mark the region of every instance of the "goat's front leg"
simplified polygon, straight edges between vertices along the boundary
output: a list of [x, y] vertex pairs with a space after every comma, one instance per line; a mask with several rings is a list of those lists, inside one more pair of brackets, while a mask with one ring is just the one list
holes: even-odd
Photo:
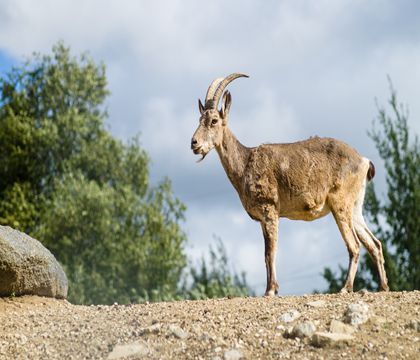
[[275, 265], [277, 248], [278, 228], [278, 217], [267, 219], [261, 222], [265, 243], [265, 259], [267, 275], [267, 285], [265, 293], [265, 296], [273, 296], [277, 294], [279, 287], [276, 278], [276, 267]]

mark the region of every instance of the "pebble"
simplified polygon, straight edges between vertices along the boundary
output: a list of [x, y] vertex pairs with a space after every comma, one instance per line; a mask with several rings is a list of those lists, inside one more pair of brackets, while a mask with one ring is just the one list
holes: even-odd
[[213, 337], [209, 334], [207, 332], [203, 332], [199, 337], [199, 340], [202, 341], [207, 341], [214, 340], [214, 337]]
[[293, 309], [284, 313], [280, 316], [279, 320], [286, 323], [292, 322], [300, 317], [301, 315], [297, 310]]
[[351, 325], [356, 326], [365, 323], [370, 317], [369, 308], [367, 304], [363, 302], [359, 302], [355, 303], [349, 304], [346, 310], [345, 315], [345, 322]]
[[327, 303], [323, 300], [315, 300], [317, 301], [312, 301], [305, 304], [310, 307], [317, 308], [324, 307], [326, 304]]
[[355, 332], [355, 328], [354, 327], [337, 320], [332, 320], [330, 326], [330, 332], [333, 333], [351, 334]]
[[159, 333], [162, 327], [162, 325], [158, 323], [156, 323], [152, 325], [144, 328], [140, 329], [140, 333], [143, 334], [154, 334]]
[[408, 325], [407, 327], [412, 329], [418, 332], [420, 332], [420, 320], [411, 320]]
[[317, 332], [313, 334], [311, 340], [311, 344], [317, 347], [342, 347], [350, 344], [354, 337], [348, 334], [331, 333], [323, 332]]
[[112, 352], [108, 355], [107, 359], [110, 360], [120, 359], [125, 357], [132, 356], [144, 356], [148, 355], [149, 351], [149, 350], [146, 345], [143, 344], [139, 342], [134, 342], [134, 343], [123, 345], [117, 345], [113, 348]]
[[269, 343], [268, 345], [268, 341], [264, 340], [262, 340], [260, 344], [262, 347], [268, 347]]
[[387, 322], [386, 318], [379, 316], [374, 315], [369, 318], [369, 323], [373, 324], [374, 325], [380, 326], [386, 323], [388, 323]]
[[184, 339], [188, 338], [189, 334], [179, 327], [179, 326], [172, 324], [170, 325], [169, 326], [169, 332], [174, 336], [179, 339]]
[[243, 358], [243, 354], [238, 350], [236, 349], [232, 349], [227, 351], [224, 353], [224, 360], [238, 360]]
[[357, 292], [360, 293], [362, 295], [370, 294], [369, 293], [369, 291], [365, 288], [362, 289]]

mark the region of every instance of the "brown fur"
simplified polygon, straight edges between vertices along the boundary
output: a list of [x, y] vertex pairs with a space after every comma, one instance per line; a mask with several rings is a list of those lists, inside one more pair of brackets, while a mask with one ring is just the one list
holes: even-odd
[[251, 218], [260, 222], [265, 240], [265, 259], [267, 270], [267, 282], [266, 295], [274, 295], [278, 290], [275, 268], [275, 260], [277, 244], [278, 218], [285, 217], [290, 219], [311, 221], [332, 213], [348, 249], [350, 261], [347, 281], [342, 291], [352, 291], [359, 256], [360, 242], [364, 244], [377, 264], [380, 276], [381, 289], [388, 290], [381, 244], [367, 228], [361, 215], [366, 179], [370, 180], [374, 174], [373, 164], [348, 145], [335, 139], [314, 137], [304, 141], [285, 144], [265, 144], [252, 148], [245, 147], [237, 140], [227, 125], [231, 98], [227, 90], [223, 96], [222, 109], [200, 107], [200, 124], [193, 137], [191, 146], [195, 154], [201, 154], [203, 159], [210, 150], [215, 147], [228, 177], [236, 190], [245, 209]]

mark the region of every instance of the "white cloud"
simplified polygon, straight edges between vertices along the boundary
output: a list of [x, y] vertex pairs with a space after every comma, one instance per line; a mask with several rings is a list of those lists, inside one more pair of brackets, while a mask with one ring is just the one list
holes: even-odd
[[[251, 86], [251, 95], [246, 96], [250, 99], [251, 104], [246, 107], [249, 112], [233, 109], [230, 124], [231, 128], [235, 130], [239, 139], [247, 139], [247, 145], [254, 146], [268, 142], [288, 142], [299, 139], [300, 130], [300, 123], [296, 116], [294, 109], [288, 104], [280, 100], [274, 89], [267, 87], [260, 87], [256, 88]], [[239, 106], [233, 103], [232, 107]]]

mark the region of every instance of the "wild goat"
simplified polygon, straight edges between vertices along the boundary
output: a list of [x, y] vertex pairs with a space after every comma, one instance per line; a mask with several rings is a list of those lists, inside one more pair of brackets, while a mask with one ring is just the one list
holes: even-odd
[[231, 96], [228, 90], [223, 94], [221, 109], [218, 110], [219, 99], [227, 85], [236, 78], [249, 76], [235, 73], [223, 78], [215, 79], [208, 88], [204, 106], [199, 99], [200, 121], [191, 141], [191, 148], [194, 153], [202, 156], [199, 161], [203, 160], [210, 150], [216, 148], [227, 176], [238, 193], [243, 206], [251, 218], [261, 223], [265, 244], [265, 259], [267, 274], [266, 296], [272, 296], [278, 293], [278, 284], [276, 279], [275, 260], [276, 256], [279, 218], [284, 217], [295, 220], [311, 221], [332, 213], [348, 250], [349, 256], [349, 267], [346, 281], [341, 292], [351, 292], [359, 260], [360, 242], [364, 245], [378, 268], [381, 290], [389, 291], [384, 265], [384, 260], [381, 243], [367, 227], [362, 214], [366, 183], [373, 178], [375, 171], [373, 164], [348, 145], [332, 138], [322, 138], [316, 137], [294, 143], [276, 144], [265, 144], [251, 148], [243, 146], [235, 137], [228, 126], [228, 117], [231, 104]]

